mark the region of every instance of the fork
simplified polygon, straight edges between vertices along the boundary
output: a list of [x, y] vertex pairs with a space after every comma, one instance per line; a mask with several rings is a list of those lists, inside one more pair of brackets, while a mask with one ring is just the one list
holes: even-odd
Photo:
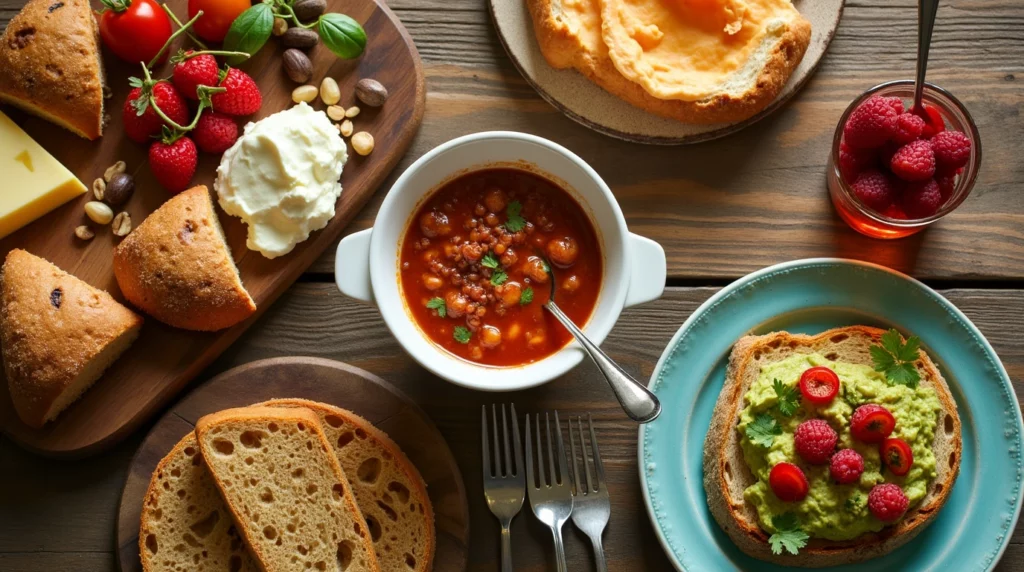
[[545, 427], [547, 446], [548, 472], [544, 471], [544, 448], [541, 441], [540, 420], [539, 415], [534, 416], [536, 441], [535, 450], [532, 442], [530, 416], [526, 415], [526, 468], [529, 498], [532, 509], [537, 518], [552, 529], [558, 572], [567, 572], [562, 531], [563, 524], [570, 518], [573, 506], [573, 499], [569, 481], [565, 450], [557, 410], [554, 415], [557, 452], [552, 444], [552, 433], [549, 414], [545, 412]]
[[482, 434], [483, 480], [485, 497], [490, 510], [499, 521], [501, 525], [502, 572], [512, 572], [510, 524], [512, 520], [520, 511], [524, 502], [525, 493], [525, 476], [523, 472], [523, 458], [518, 423], [514, 405], [511, 404], [512, 448], [509, 441], [509, 426], [504, 403], [501, 409], [501, 447], [499, 443], [499, 433], [496, 406], [492, 404], [491, 420], [493, 441], [493, 465], [492, 452], [489, 443], [487, 411], [486, 405], [482, 406]]
[[[591, 473], [581, 416], [577, 418], [578, 431], [574, 431], [571, 417], [568, 423], [574, 485], [573, 510], [571, 516], [573, 522], [577, 528], [589, 537], [593, 546], [597, 572], [607, 572], [607, 566], [602, 543], [602, 535], [609, 521], [610, 515], [610, 503], [603, 465], [591, 417], [588, 412], [588, 426], [593, 457], [595, 474]], [[577, 462], [576, 439], [578, 433], [582, 458], [582, 469], [584, 480], [581, 484], [581, 469]]]

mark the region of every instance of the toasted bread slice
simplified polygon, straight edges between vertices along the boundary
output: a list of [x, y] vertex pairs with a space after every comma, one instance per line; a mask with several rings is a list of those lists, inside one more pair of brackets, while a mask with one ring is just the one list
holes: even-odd
[[305, 408], [278, 408], [254, 406], [227, 410], [202, 417], [197, 423], [195, 432], [203, 458], [240, 531], [255, 558], [266, 572], [283, 572], [295, 570], [323, 570], [335, 572], [380, 572], [368, 527], [351, 493], [351, 487], [324, 434], [318, 415]]
[[[617, 67], [606, 42], [606, 36], [618, 36], [617, 29], [623, 29], [621, 24], [614, 28], [607, 23], [602, 13], [614, 16], [621, 13], [614, 2], [606, 0], [526, 0], [533, 21], [535, 34], [542, 52], [550, 65], [559, 69], [574, 68], [606, 91], [635, 106], [657, 115], [687, 123], [703, 124], [740, 121], [756, 115], [775, 99], [802, 58], [810, 41], [811, 27], [808, 21], [797, 14], [774, 23], [750, 58], [733, 78], [718, 90], [694, 100], [687, 101], [654, 95], [648, 89], [624, 76]], [[624, 46], [616, 44], [616, 58], [620, 67], [631, 63], [635, 55]]]
[[194, 432], [188, 432], [160, 462], [153, 474], [144, 500], [138, 544], [144, 572], [181, 572], [185, 570], [193, 572], [256, 572], [260, 569], [246, 548], [201, 456]]
[[962, 445], [960, 420], [955, 403], [946, 383], [934, 362], [922, 350], [916, 365], [921, 377], [921, 385], [934, 389], [942, 407], [937, 424], [933, 448], [936, 460], [936, 476], [925, 497], [895, 524], [875, 533], [867, 533], [848, 541], [813, 539], [795, 555], [773, 555], [768, 543], [769, 534], [760, 527], [757, 511], [744, 500], [744, 490], [756, 482], [744, 459], [737, 427], [746, 392], [758, 377], [762, 366], [799, 354], [817, 353], [837, 362], [872, 364], [869, 347], [879, 344], [884, 330], [862, 326], [851, 326], [827, 331], [814, 336], [777, 332], [761, 336], [747, 336], [737, 342], [731, 354], [726, 377], [705, 442], [703, 463], [704, 485], [712, 515], [741, 550], [752, 557], [789, 566], [820, 567], [859, 562], [887, 554], [911, 540], [933, 520], [947, 499], [959, 471]]
[[416, 468], [388, 436], [354, 413], [337, 407], [301, 399], [277, 399], [259, 405], [271, 407], [305, 407], [316, 413], [321, 419], [323, 429], [351, 483], [355, 498], [367, 522], [382, 570], [428, 572], [432, 569], [435, 544], [434, 515], [424, 481]]

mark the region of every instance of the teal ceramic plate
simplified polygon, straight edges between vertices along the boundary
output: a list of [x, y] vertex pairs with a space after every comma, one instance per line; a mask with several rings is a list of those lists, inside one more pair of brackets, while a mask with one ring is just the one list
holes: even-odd
[[783, 570], [742, 554], [711, 517], [702, 483], [702, 446], [724, 378], [727, 358], [734, 341], [746, 334], [783, 330], [812, 334], [832, 327], [861, 324], [897, 329], [920, 337], [924, 348], [939, 365], [956, 400], [963, 425], [963, 451], [960, 474], [945, 507], [933, 523], [907, 545], [882, 558], [858, 566], [836, 566], [833, 570], [916, 571], [993, 569], [1005, 549], [1021, 509], [1022, 416], [1006, 372], [987, 340], [957, 308], [930, 288], [906, 276], [878, 266], [838, 259], [811, 259], [777, 265], [752, 274], [723, 289], [696, 310], [675, 335], [656, 367], [650, 386], [661, 400], [665, 411], [658, 420], [640, 429], [638, 455], [644, 499], [660, 541], [677, 568], [690, 572], [740, 570]]

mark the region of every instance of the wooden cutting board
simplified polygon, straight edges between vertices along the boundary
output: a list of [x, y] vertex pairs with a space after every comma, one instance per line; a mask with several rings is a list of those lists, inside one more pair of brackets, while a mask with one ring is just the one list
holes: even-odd
[[289, 357], [257, 361], [229, 370], [198, 388], [170, 409], [155, 425], [141, 445], [130, 465], [118, 512], [117, 529], [118, 562], [121, 572], [141, 571], [138, 540], [142, 504], [153, 472], [160, 461], [203, 415], [229, 408], [243, 406], [274, 398], [301, 398], [332, 404], [355, 412], [389, 435], [410, 459], [424, 478], [435, 513], [437, 541], [433, 570], [448, 572], [461, 572], [467, 568], [469, 529], [468, 505], [461, 473], [444, 438], [423, 411], [395, 387], [368, 372], [340, 362], [317, 358]]
[[[357, 131], [364, 130], [375, 136], [375, 151], [363, 158], [351, 151], [341, 181], [344, 189], [331, 222], [288, 255], [272, 260], [246, 249], [246, 226], [237, 218], [219, 214], [244, 283], [259, 308], [255, 316], [232, 328], [214, 333], [198, 333], [175, 329], [148, 318], [139, 339], [80, 400], [42, 430], [33, 430], [21, 423], [12, 409], [6, 383], [0, 384], [0, 421], [4, 433], [24, 448], [50, 456], [82, 456], [95, 453], [123, 438], [182, 390], [198, 373], [233, 342], [339, 235], [405, 153], [421, 121], [425, 105], [425, 85], [419, 57], [410, 35], [382, 0], [328, 0], [328, 10], [347, 14], [363, 24], [368, 38], [366, 52], [356, 60], [339, 60], [321, 44], [310, 52], [314, 73], [311, 82], [318, 85], [324, 76], [334, 77], [341, 87], [343, 105], [355, 105], [354, 84], [364, 76], [377, 79], [390, 91], [385, 106], [376, 109], [365, 107], [354, 121]], [[136, 179], [136, 191], [126, 208], [136, 226], [170, 196], [152, 177], [146, 160], [147, 149], [122, 135], [121, 111], [129, 89], [127, 77], [140, 74], [141, 69], [122, 62], [105, 49], [104, 58], [113, 95], [107, 102], [111, 120], [101, 140], [89, 142], [47, 122], [3, 107], [31, 135], [89, 186], [107, 167], [122, 159]], [[72, 236], [76, 226], [88, 223], [82, 206], [91, 199], [91, 192], [68, 203], [0, 242], [0, 258], [14, 248], [23, 248], [50, 261], [87, 282], [122, 299], [112, 272], [112, 250], [117, 241], [108, 227], [99, 228], [96, 237], [86, 243]], [[252, 74], [263, 94], [262, 111], [246, 120], [257, 120], [292, 106], [290, 93], [298, 85], [289, 80], [282, 69], [283, 46], [274, 38], [254, 58], [239, 67]], [[193, 183], [212, 187], [220, 157], [203, 154]], [[168, 5], [185, 21], [187, 0], [168, 0]], [[167, 77], [171, 69], [167, 63], [159, 75]], [[315, 109], [326, 107], [317, 99]]]

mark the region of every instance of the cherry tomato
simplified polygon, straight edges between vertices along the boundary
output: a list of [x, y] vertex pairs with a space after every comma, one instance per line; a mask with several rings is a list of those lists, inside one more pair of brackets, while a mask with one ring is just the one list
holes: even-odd
[[797, 502], [803, 499], [808, 495], [809, 485], [806, 477], [801, 469], [794, 464], [782, 462], [772, 467], [769, 476], [769, 484], [776, 497], [785, 502]]
[[197, 35], [203, 39], [213, 42], [222, 42], [234, 20], [243, 12], [252, 6], [251, 0], [188, 0], [188, 15], [190, 20], [201, 10], [205, 13], [194, 23], [193, 28]]
[[840, 382], [838, 375], [831, 369], [823, 366], [809, 368], [802, 375], [799, 382], [800, 390], [804, 398], [809, 402], [816, 405], [824, 405], [830, 403], [838, 393]]
[[884, 441], [880, 447], [880, 451], [883, 461], [892, 473], [898, 476], [906, 475], [909, 471], [913, 463], [913, 456], [911, 448], [906, 442], [901, 439], [895, 438], [889, 438]]
[[854, 438], [864, 443], [880, 443], [893, 432], [895, 425], [895, 420], [892, 414], [885, 408], [877, 404], [866, 404], [857, 408], [851, 417], [851, 432]]
[[[149, 63], [157, 54], [173, 33], [170, 19], [155, 0], [103, 0], [106, 9], [99, 17], [99, 26], [103, 43], [116, 55], [123, 60], [134, 63], [142, 62]], [[164, 52], [161, 62], [167, 57], [169, 50]]]

